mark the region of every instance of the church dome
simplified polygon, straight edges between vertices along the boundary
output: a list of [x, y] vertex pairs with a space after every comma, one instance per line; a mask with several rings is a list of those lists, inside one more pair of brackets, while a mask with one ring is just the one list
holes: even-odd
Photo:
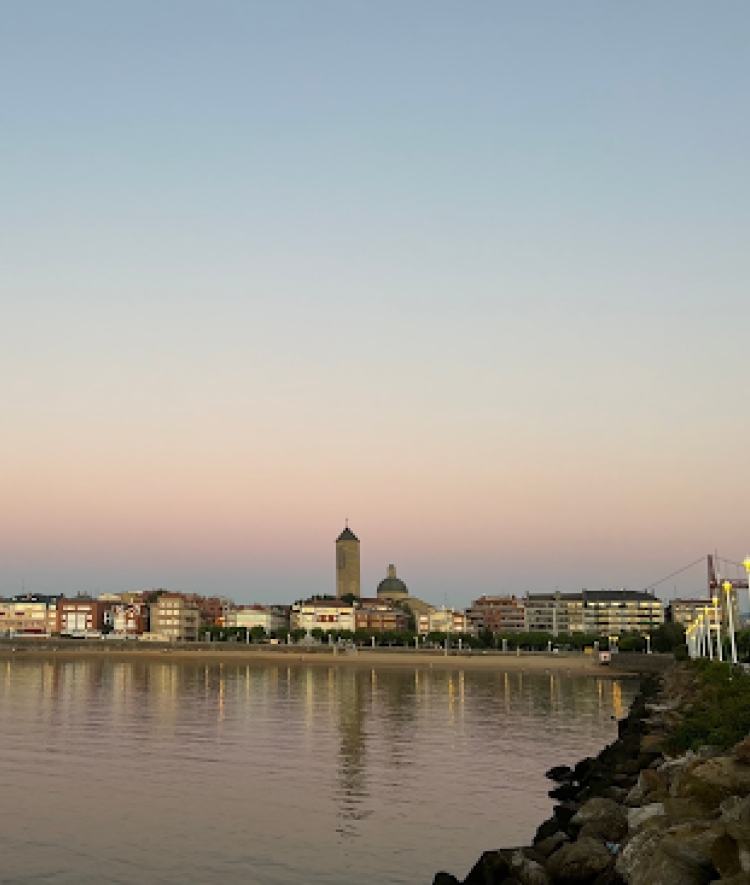
[[391, 599], [403, 599], [408, 597], [409, 593], [408, 589], [405, 583], [396, 576], [396, 571], [395, 566], [389, 564], [387, 577], [380, 582], [377, 588], [377, 594], [378, 598]]

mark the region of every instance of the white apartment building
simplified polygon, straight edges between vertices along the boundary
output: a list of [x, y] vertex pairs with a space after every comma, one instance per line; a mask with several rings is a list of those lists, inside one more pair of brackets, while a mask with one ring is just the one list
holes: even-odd
[[466, 613], [452, 608], [440, 607], [442, 608], [418, 614], [416, 620], [417, 631], [421, 636], [434, 632], [453, 634], [460, 633], [474, 633], [474, 627]]
[[291, 610], [291, 629], [302, 629], [309, 633], [314, 629], [321, 629], [327, 632], [345, 630], [354, 632], [356, 628], [356, 611], [355, 606], [343, 603], [337, 600], [313, 600], [308, 602], [296, 603]]
[[262, 627], [268, 636], [273, 632], [283, 632], [288, 630], [290, 625], [289, 618], [289, 609], [281, 606], [270, 606], [253, 605], [249, 606], [242, 606], [226, 610], [224, 617], [225, 626], [230, 627], [252, 629], [256, 627]]

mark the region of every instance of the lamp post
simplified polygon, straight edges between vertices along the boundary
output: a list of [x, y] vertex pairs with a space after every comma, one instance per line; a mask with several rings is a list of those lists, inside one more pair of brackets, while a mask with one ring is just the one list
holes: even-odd
[[718, 597], [714, 595], [713, 600], [714, 620], [716, 632], [717, 652], [718, 661], [723, 661], [723, 648], [721, 636], [721, 620], [719, 616]]
[[728, 611], [728, 626], [730, 638], [731, 654], [731, 659], [733, 664], [737, 664], [737, 655], [733, 611], [733, 602], [731, 597], [731, 593], [733, 588], [731, 581], [725, 581], [723, 585], [726, 595], [726, 603]]
[[651, 654], [651, 637], [649, 633], [645, 633], [646, 645], [646, 652], [647, 654]]
[[710, 660], [713, 660], [713, 646], [711, 626], [711, 621], [708, 607], [706, 606], [703, 611], [703, 618], [707, 636], [708, 656]]

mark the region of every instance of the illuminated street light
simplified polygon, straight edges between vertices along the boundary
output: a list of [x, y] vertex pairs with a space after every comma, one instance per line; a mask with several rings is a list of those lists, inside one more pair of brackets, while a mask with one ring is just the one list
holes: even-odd
[[708, 653], [709, 660], [713, 660], [713, 644], [711, 626], [711, 621], [708, 607], [706, 606], [703, 611], [704, 624], [706, 630]]
[[737, 664], [738, 660], [737, 657], [736, 642], [734, 629], [733, 606], [731, 595], [733, 587], [731, 581], [726, 581], [722, 584], [726, 594], [726, 601], [728, 612], [728, 627], [730, 636], [731, 652], [731, 659], [733, 664]]
[[719, 603], [718, 596], [713, 596], [714, 619], [716, 631], [717, 650], [718, 660], [723, 662], [723, 649], [721, 637], [721, 620], [719, 616], [719, 609], [718, 607]]
[[697, 628], [697, 624], [694, 620], [693, 623], [689, 625], [686, 632], [686, 636], [688, 649], [688, 653], [693, 660], [698, 657], [698, 649], [696, 643], [696, 639], [695, 632]]

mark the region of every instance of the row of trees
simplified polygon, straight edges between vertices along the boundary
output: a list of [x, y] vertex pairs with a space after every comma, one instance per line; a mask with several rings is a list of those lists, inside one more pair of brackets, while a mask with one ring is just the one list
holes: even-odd
[[[434, 632], [418, 639], [420, 647], [444, 647], [447, 640], [451, 648], [460, 646], [471, 649], [495, 649], [544, 651], [550, 647], [566, 650], [580, 651], [598, 644], [601, 649], [609, 648], [609, 637], [592, 634], [575, 633], [554, 635], [545, 632], [497, 634], [485, 630], [478, 635]], [[417, 634], [413, 631], [374, 633], [364, 630], [325, 631], [316, 627], [311, 633], [313, 639], [320, 642], [351, 642], [363, 646], [375, 645], [382, 646], [415, 646]], [[211, 626], [203, 632], [209, 633], [212, 641], [267, 642], [270, 638], [286, 643], [288, 635], [292, 642], [298, 643], [305, 639], [307, 633], [301, 629], [278, 631], [267, 635], [263, 627], [244, 628]], [[684, 628], [677, 624], [663, 624], [650, 633], [652, 650], [659, 652], [686, 652]], [[645, 637], [634, 633], [623, 633], [618, 636], [618, 646], [621, 651], [645, 652], [647, 645]], [[750, 656], [750, 633], [738, 634], [738, 647], [746, 656]]]

